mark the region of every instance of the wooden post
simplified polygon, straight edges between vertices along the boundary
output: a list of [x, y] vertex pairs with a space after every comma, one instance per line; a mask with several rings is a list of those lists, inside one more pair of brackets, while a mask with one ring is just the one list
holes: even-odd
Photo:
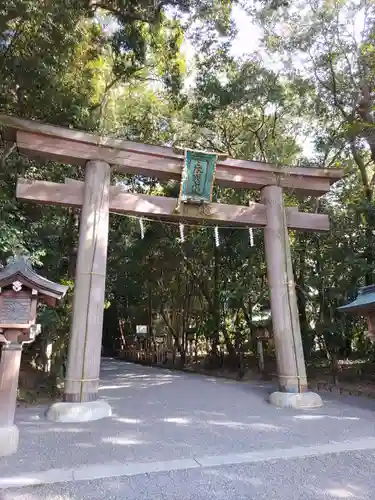
[[307, 391], [307, 379], [299, 325], [298, 312], [295, 292], [289, 243], [286, 237], [285, 215], [282, 188], [278, 186], [267, 186], [262, 189], [262, 202], [266, 205], [267, 225], [264, 230], [267, 271], [270, 290], [271, 310], [277, 361], [280, 392], [298, 393]]
[[86, 166], [84, 196], [84, 201], [81, 213], [73, 310], [73, 317], [68, 359], [67, 374], [65, 382], [64, 397], [64, 402], [85, 402], [96, 401], [98, 392], [104, 303], [109, 222], [109, 201], [110, 167], [105, 161], [89, 161]]
[[11, 339], [11, 343], [3, 344], [0, 355], [1, 356], [0, 365], [0, 457], [11, 455], [17, 451], [19, 442], [19, 431], [14, 422], [15, 413], [17, 401], [17, 393], [22, 351], [22, 343], [18, 343], [16, 338], [21, 332], [14, 330], [9, 336]]
[[18, 385], [21, 359], [22, 349], [22, 344], [18, 343], [3, 344], [1, 355], [0, 370], [0, 427], [8, 427], [13, 426], [16, 406]]
[[258, 361], [259, 371], [262, 373], [264, 373], [265, 369], [264, 356], [263, 343], [262, 339], [258, 338], [257, 341], [257, 347]]

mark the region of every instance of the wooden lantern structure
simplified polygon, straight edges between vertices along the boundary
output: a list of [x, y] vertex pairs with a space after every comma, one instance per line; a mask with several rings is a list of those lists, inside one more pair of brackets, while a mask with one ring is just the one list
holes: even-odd
[[353, 301], [345, 305], [338, 308], [339, 312], [347, 312], [357, 314], [363, 316], [367, 318], [368, 326], [368, 330], [367, 334], [369, 339], [373, 344], [375, 341], [375, 285], [370, 285], [359, 289], [357, 298]]
[[36, 324], [37, 307], [41, 302], [55, 307], [56, 301], [64, 296], [69, 287], [52, 282], [34, 272], [26, 258], [20, 257], [7, 265], [0, 273], [0, 341], [3, 345], [0, 360], [0, 455], [7, 455], [15, 452], [18, 447], [18, 430], [14, 422], [22, 348], [23, 344], [32, 342], [40, 331], [40, 325]]

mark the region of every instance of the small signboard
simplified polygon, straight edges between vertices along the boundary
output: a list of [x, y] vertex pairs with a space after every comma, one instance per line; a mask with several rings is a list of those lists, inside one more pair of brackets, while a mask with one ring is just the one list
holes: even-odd
[[24, 294], [10, 294], [8, 295], [4, 294], [1, 296], [0, 307], [0, 326], [5, 324], [9, 325], [14, 324], [21, 325], [29, 325], [31, 318], [30, 308], [31, 310], [31, 296]]
[[146, 325], [137, 325], [136, 328], [136, 333], [139, 339], [142, 339], [146, 337], [148, 332], [148, 326]]

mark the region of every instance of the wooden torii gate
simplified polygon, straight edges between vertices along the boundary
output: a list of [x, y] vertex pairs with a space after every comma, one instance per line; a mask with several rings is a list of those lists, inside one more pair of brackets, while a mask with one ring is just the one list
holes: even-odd
[[85, 182], [56, 183], [18, 179], [16, 197], [21, 200], [81, 208], [81, 216], [73, 310], [73, 317], [63, 403], [57, 403], [49, 409], [48, 418], [59, 421], [79, 421], [95, 419], [110, 415], [111, 410], [107, 403], [98, 399], [99, 377], [108, 238], [109, 212], [152, 217], [163, 220], [203, 220], [214, 225], [226, 224], [265, 228], [265, 249], [279, 381], [279, 390], [270, 396], [270, 402], [283, 406], [306, 407], [322, 405], [320, 397], [307, 389], [307, 382], [287, 229], [318, 231], [329, 231], [328, 215], [299, 212], [296, 207], [284, 207], [283, 188], [293, 191], [298, 196], [320, 196], [328, 192], [332, 184], [343, 177], [343, 172], [335, 169], [305, 168], [281, 168], [272, 164], [234, 159], [218, 160], [215, 181], [220, 186], [261, 190], [262, 203], [251, 203], [249, 207], [217, 203], [211, 203], [209, 215], [203, 213], [196, 206], [185, 206], [182, 212], [176, 214], [177, 199], [124, 192], [120, 187], [110, 185], [111, 170], [163, 179], [181, 179], [183, 156], [175, 153], [172, 148], [155, 146], [97, 136], [84, 132], [4, 115], [0, 115], [0, 123], [3, 127], [5, 140], [17, 145], [18, 150], [32, 157], [37, 157], [85, 167]]

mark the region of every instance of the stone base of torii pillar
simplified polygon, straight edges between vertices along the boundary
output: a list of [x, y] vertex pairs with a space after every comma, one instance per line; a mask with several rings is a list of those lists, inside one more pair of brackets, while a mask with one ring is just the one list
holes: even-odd
[[0, 457], [11, 455], [17, 452], [18, 448], [19, 440], [19, 430], [17, 426], [13, 424], [13, 425], [5, 427], [0, 427]]
[[48, 420], [64, 423], [77, 423], [97, 420], [111, 416], [112, 412], [110, 405], [105, 400], [95, 400], [97, 401], [70, 403], [66, 402], [56, 403], [50, 407], [46, 415]]
[[278, 391], [271, 394], [269, 398], [269, 402], [274, 405], [280, 407], [286, 408], [303, 409], [307, 409], [318, 408], [323, 406], [323, 402], [321, 398], [317, 393], [311, 392], [297, 393], [293, 393], [281, 392]]

